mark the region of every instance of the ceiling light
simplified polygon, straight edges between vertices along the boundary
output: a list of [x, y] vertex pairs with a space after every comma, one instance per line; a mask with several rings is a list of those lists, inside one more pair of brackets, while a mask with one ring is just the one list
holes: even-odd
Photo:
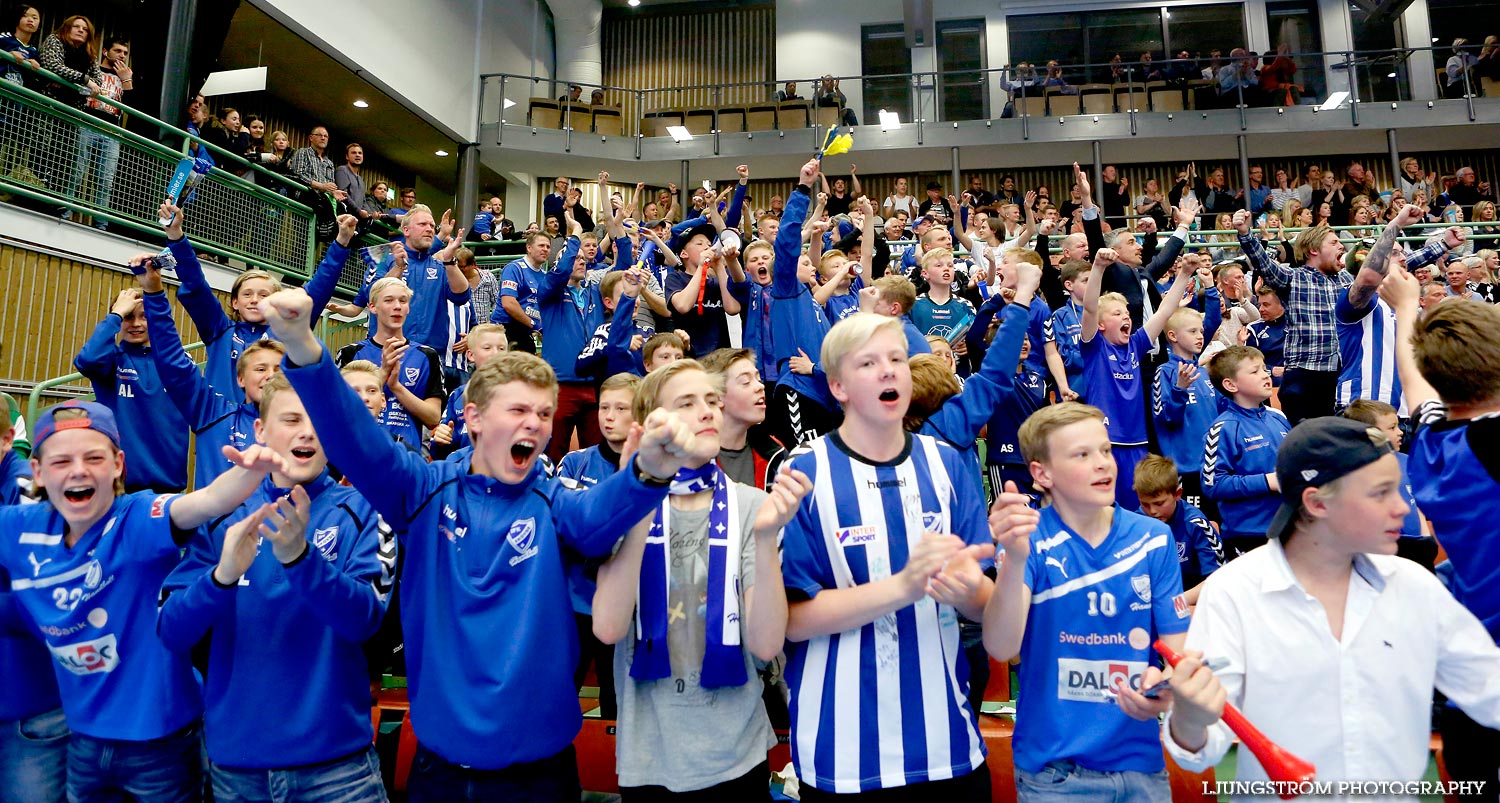
[[1431, 42], [1435, 44], [1440, 42], [1440, 39], [1436, 37], [1431, 38]]
[[368, 108], [369, 104], [363, 100], [353, 100], [353, 106], [361, 109]]
[[503, 109], [508, 109], [516, 105], [514, 101], [507, 99], [503, 99]]
[[640, 5], [640, 0], [627, 0], [627, 4], [631, 7], [636, 7]]
[[683, 141], [691, 140], [693, 137], [692, 133], [684, 126], [676, 125], [678, 126], [668, 126], [667, 131], [674, 141], [679, 143]]
[[442, 150], [435, 151], [435, 155], [439, 157], [445, 157], [449, 155], [448, 151]]
[[891, 129], [899, 129], [901, 125], [898, 113], [881, 109], [878, 114], [882, 130]]
[[1316, 108], [1320, 111], [1330, 111], [1339, 108], [1349, 97], [1349, 92], [1345, 91], [1334, 91], [1327, 99], [1324, 103]]
[[1387, 74], [1388, 79], [1389, 78], [1395, 78], [1397, 77], [1397, 73], [1393, 72]]

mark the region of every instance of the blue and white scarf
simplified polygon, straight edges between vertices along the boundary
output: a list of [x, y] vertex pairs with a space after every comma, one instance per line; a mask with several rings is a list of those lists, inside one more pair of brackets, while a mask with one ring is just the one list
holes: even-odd
[[[733, 687], [747, 683], [740, 633], [739, 586], [739, 558], [742, 537], [737, 498], [726, 475], [712, 461], [697, 469], [682, 469], [675, 476], [668, 497], [713, 491], [708, 523], [709, 549], [707, 608], [705, 617], [706, 645], [699, 684], [705, 688]], [[670, 498], [664, 500], [653, 520], [646, 541], [639, 578], [636, 614], [636, 647], [629, 675], [639, 681], [671, 678], [672, 670], [668, 645], [670, 556]]]

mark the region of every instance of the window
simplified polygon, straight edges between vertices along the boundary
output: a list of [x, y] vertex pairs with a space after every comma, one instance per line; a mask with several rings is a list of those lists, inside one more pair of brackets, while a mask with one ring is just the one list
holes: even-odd
[[866, 76], [863, 87], [863, 121], [877, 121], [880, 109], [898, 112], [903, 120], [913, 119], [908, 75], [911, 71], [911, 56], [905, 42], [904, 25], [899, 24], [865, 25], [861, 27], [862, 75]]
[[1349, 1], [1348, 5], [1354, 49], [1361, 52], [1355, 55], [1350, 69], [1361, 101], [1389, 101], [1400, 100], [1411, 96], [1401, 90], [1406, 86], [1406, 61], [1393, 55], [1378, 51], [1393, 51], [1405, 34], [1399, 29], [1399, 21], [1391, 16], [1373, 14], [1358, 3]]
[[[1069, 83], [1111, 82], [1113, 73], [1106, 65], [1087, 69], [1065, 65], [1106, 64], [1117, 54], [1127, 64], [1139, 61], [1143, 53], [1151, 53], [1156, 60], [1186, 50], [1194, 57], [1206, 59], [1209, 52], [1218, 48], [1227, 54], [1233, 47], [1243, 47], [1246, 40], [1243, 4], [1236, 2], [1185, 6], [1157, 7], [1056, 14], [1016, 15], [1007, 17], [1011, 64], [1029, 61], [1038, 65], [1055, 58], [1062, 64]], [[1140, 68], [1135, 66], [1136, 80], [1142, 80]]]
[[[1319, 18], [1316, 0], [1271, 0], [1267, 4], [1268, 28], [1273, 49], [1285, 44], [1293, 53], [1308, 53], [1322, 50]], [[1316, 56], [1293, 56], [1297, 69], [1294, 82], [1303, 87], [1303, 99], [1318, 100], [1326, 97], [1326, 84], [1322, 60]]]
[[[1434, 53], [1435, 64], [1442, 65], [1451, 54], [1451, 43], [1458, 38], [1466, 38], [1473, 54], [1478, 55], [1478, 48], [1486, 35], [1500, 33], [1500, 4], [1492, 0], [1427, 0], [1433, 47], [1441, 48]], [[1421, 46], [1421, 43], [1412, 42], [1411, 46]]]
[[983, 71], [985, 64], [985, 19], [939, 21], [936, 25], [938, 70], [941, 104], [939, 120], [971, 120], [987, 118], [987, 95]]

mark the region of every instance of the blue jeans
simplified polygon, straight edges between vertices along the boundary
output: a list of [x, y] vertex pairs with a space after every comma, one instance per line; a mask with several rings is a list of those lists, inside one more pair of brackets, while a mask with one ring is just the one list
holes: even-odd
[[202, 765], [199, 727], [195, 724], [175, 733], [158, 739], [143, 741], [108, 740], [74, 734], [69, 745], [67, 795], [69, 803], [117, 802], [126, 792], [140, 803], [194, 803], [202, 798]]
[[572, 745], [552, 756], [533, 762], [515, 765], [499, 770], [476, 770], [451, 763], [419, 744], [413, 761], [408, 790], [409, 803], [488, 803], [502, 801], [506, 803], [577, 803], [582, 795], [575, 750]]
[[0, 786], [5, 800], [17, 803], [60, 803], [65, 797], [66, 762], [69, 732], [62, 709], [58, 708], [26, 719], [0, 723]]
[[215, 803], [383, 803], [387, 800], [374, 747], [345, 758], [322, 764], [292, 769], [237, 769], [211, 764], [209, 770]]
[[1016, 766], [1015, 771], [1018, 803], [1171, 803], [1172, 799], [1168, 775], [1165, 769], [1157, 773], [1123, 772], [1100, 772], [1079, 767], [1069, 759], [1050, 763], [1039, 772], [1032, 773]]
[[[85, 126], [79, 128], [78, 147], [73, 170], [65, 194], [82, 200], [91, 201], [93, 205], [102, 209], [108, 209], [119, 160], [120, 144], [118, 140], [106, 134]], [[86, 174], [92, 178], [93, 195], [91, 199], [79, 198], [77, 194], [83, 184]]]

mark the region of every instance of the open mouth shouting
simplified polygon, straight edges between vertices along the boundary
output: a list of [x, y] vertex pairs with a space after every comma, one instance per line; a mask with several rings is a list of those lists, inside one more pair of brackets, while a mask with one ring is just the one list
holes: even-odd
[[63, 495], [68, 502], [79, 504], [84, 504], [92, 500], [96, 493], [96, 489], [91, 486], [70, 486], [63, 489]]
[[317, 454], [317, 448], [310, 446], [295, 446], [290, 450], [292, 457], [299, 461], [307, 461], [313, 459]]
[[898, 389], [892, 387], [888, 387], [880, 392], [878, 397], [880, 402], [887, 405], [894, 405], [900, 401], [900, 394]]
[[538, 442], [532, 439], [524, 438], [513, 443], [510, 449], [510, 455], [514, 469], [521, 470], [527, 469], [538, 451]]

